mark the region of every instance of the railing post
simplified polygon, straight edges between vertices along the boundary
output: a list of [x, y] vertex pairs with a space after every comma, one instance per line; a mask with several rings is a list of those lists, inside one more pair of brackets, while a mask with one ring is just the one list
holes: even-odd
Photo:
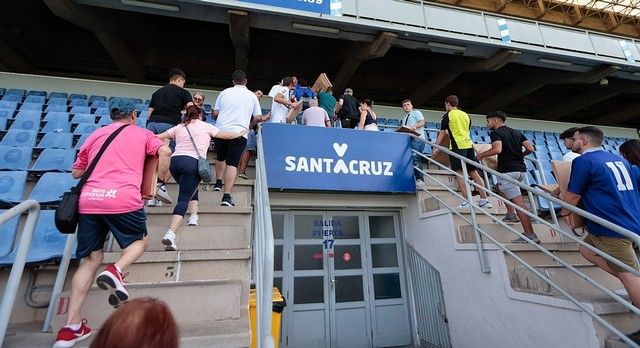
[[73, 252], [73, 248], [77, 238], [77, 233], [68, 235], [65, 245], [60, 265], [56, 277], [50, 301], [45, 319], [42, 328], [42, 332], [47, 332], [49, 331], [54, 312], [67, 275], [71, 257]]
[[28, 214], [18, 246], [16, 254], [2, 299], [0, 306], [0, 347], [4, 340], [15, 300], [31, 243], [40, 210], [40, 204], [34, 200], [27, 200], [12, 208], [1, 216], [0, 221], [0, 225], [13, 217], [20, 214], [28, 209]]
[[486, 265], [486, 258], [483, 247], [482, 241], [482, 237], [480, 233], [478, 227], [471, 188], [468, 176], [467, 164], [463, 160], [462, 162], [463, 180], [465, 188], [466, 188], [468, 205], [469, 205], [471, 214], [471, 220], [473, 225], [476, 241], [476, 245], [478, 249], [478, 253], [481, 271], [484, 273], [489, 273], [491, 272], [490, 268]]

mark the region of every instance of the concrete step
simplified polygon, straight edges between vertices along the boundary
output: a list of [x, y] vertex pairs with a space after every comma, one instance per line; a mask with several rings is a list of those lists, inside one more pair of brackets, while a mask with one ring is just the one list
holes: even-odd
[[[197, 323], [187, 323], [185, 324], [178, 322], [180, 339], [180, 347], [187, 348], [212, 347], [217, 348], [242, 348], [250, 346], [250, 325], [248, 315], [242, 311], [239, 319], [233, 319], [217, 321], [205, 321]], [[56, 332], [41, 332], [42, 322], [33, 322], [28, 324], [10, 325], [2, 347], [11, 348], [36, 347], [51, 347], [55, 340]], [[99, 331], [100, 327], [90, 323], [92, 330], [92, 335], [86, 340], [76, 343], [75, 348], [88, 348]]]
[[[508, 230], [501, 225], [496, 223], [479, 223], [478, 226], [492, 237], [503, 243], [509, 243], [518, 237], [513, 232]], [[533, 224], [534, 231], [542, 243], [561, 243], [560, 235], [557, 232], [542, 224]], [[475, 243], [476, 241], [474, 227], [467, 224], [457, 226], [456, 237], [459, 243]], [[523, 229], [520, 223], [515, 224], [509, 224], [509, 226], [523, 234]], [[483, 238], [484, 241], [489, 242], [489, 238]]]
[[[134, 263], [125, 270], [129, 274], [126, 279], [126, 283], [135, 284], [160, 283], [179, 283], [191, 281], [218, 280], [235, 280], [248, 281], [250, 270], [251, 249], [238, 249], [236, 250], [207, 250], [185, 251], [158, 251], [146, 252]], [[120, 256], [120, 252], [109, 252], [104, 254], [103, 264], [114, 263]]]
[[[205, 225], [203, 222], [199, 222], [199, 226], [186, 226], [186, 218], [184, 224], [177, 233], [176, 245], [177, 243], [179, 250], [205, 250], [246, 249], [250, 247], [251, 232], [249, 219], [244, 225], [240, 223], [232, 225]], [[168, 229], [170, 219], [168, 217], [165, 225], [147, 225], [149, 240], [147, 251], [164, 251], [165, 246], [161, 242], [161, 240]], [[119, 251], [120, 249], [117, 243], [113, 243], [113, 251]], [[202, 221], [203, 215], [200, 215], [200, 220]]]
[[[455, 208], [464, 201], [463, 200], [446, 191], [431, 191], [427, 192], [423, 191], [418, 191], [418, 198], [421, 205], [421, 209], [424, 213], [444, 209], [448, 209], [445, 203], [452, 207], [458, 212], [466, 214], [470, 214], [471, 210], [470, 207], [460, 208]], [[502, 201], [494, 197], [488, 197], [488, 198], [493, 208], [481, 208], [494, 215], [502, 215], [506, 214], [506, 206]], [[479, 196], [474, 196], [473, 199], [476, 204], [480, 198]], [[480, 215], [482, 213], [481, 213], [476, 210]]]
[[[560, 263], [549, 256], [539, 251], [527, 250], [516, 252], [517, 256], [523, 259], [532, 266], [549, 268], [556, 267], [564, 267]], [[582, 267], [594, 266], [580, 254], [577, 249], [577, 244], [572, 243], [575, 249], [571, 248], [570, 250], [555, 250], [549, 251], [554, 255], [573, 266]], [[507, 267], [509, 268], [521, 266], [521, 263], [514, 259], [511, 255], [505, 254], [505, 258], [507, 263]]]
[[[167, 303], [177, 323], [181, 325], [190, 324], [197, 325], [204, 322], [240, 319], [243, 311], [248, 307], [242, 307], [242, 285], [240, 281], [228, 281], [210, 280], [208, 281], [200, 281], [182, 282], [178, 287], [175, 283], [147, 284], [132, 284], [127, 287], [131, 298], [146, 297], [152, 297], [157, 298]], [[108, 302], [109, 292], [93, 287], [88, 294], [84, 304], [82, 316], [87, 318], [89, 327], [99, 328], [114, 310]], [[61, 295], [56, 305], [57, 310], [54, 315], [52, 326], [54, 333], [65, 323], [68, 306], [69, 293], [65, 291]]]
[[[199, 224], [206, 226], [210, 226], [215, 224], [224, 225], [245, 225], [251, 218], [252, 206], [239, 206], [231, 207], [216, 205], [206, 205], [199, 208]], [[145, 207], [145, 211], [147, 218], [147, 226], [168, 226], [170, 222], [172, 213], [174, 209], [172, 205], [164, 205], [160, 207]]]
[[[213, 185], [200, 184], [198, 195], [199, 205], [202, 206], [210, 205], [215, 206], [219, 206], [224, 192], [218, 191], [213, 191]], [[237, 186], [232, 194], [233, 200], [236, 206], [250, 206], [252, 202], [252, 186], [242, 185], [244, 186]], [[173, 208], [178, 199], [179, 188], [177, 183], [167, 183], [166, 185], [168, 192], [174, 203], [172, 204], [163, 204], [163, 206], [167, 206]]]

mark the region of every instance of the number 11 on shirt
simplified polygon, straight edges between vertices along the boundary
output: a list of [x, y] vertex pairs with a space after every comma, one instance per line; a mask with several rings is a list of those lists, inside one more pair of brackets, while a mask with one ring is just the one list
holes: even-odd
[[[633, 190], [633, 183], [627, 170], [623, 162], [619, 161], [613, 162], [606, 162], [606, 164], [612, 171], [614, 176], [617, 183], [617, 187], [619, 191], [624, 191]], [[624, 181], [623, 183], [622, 177], [624, 177]]]

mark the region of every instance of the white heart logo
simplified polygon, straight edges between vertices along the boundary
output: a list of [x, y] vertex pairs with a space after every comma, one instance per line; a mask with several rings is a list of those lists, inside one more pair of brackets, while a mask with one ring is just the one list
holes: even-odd
[[335, 143], [333, 143], [333, 148], [338, 156], [341, 157], [343, 157], [348, 148], [348, 145], [345, 143], [341, 144]]

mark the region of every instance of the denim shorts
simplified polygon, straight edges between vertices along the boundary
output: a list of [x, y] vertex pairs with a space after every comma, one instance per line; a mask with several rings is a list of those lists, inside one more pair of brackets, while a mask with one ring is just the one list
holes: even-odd
[[145, 210], [141, 209], [133, 212], [114, 214], [80, 214], [78, 224], [76, 256], [79, 260], [88, 256], [94, 251], [102, 250], [109, 232], [111, 232], [122, 250], [134, 242], [143, 239], [147, 234], [146, 219]]
[[244, 151], [254, 151], [254, 153], [257, 149], [257, 136], [255, 132], [256, 131], [250, 130], [247, 134], [248, 138], [247, 139], [247, 143], [245, 147]]

